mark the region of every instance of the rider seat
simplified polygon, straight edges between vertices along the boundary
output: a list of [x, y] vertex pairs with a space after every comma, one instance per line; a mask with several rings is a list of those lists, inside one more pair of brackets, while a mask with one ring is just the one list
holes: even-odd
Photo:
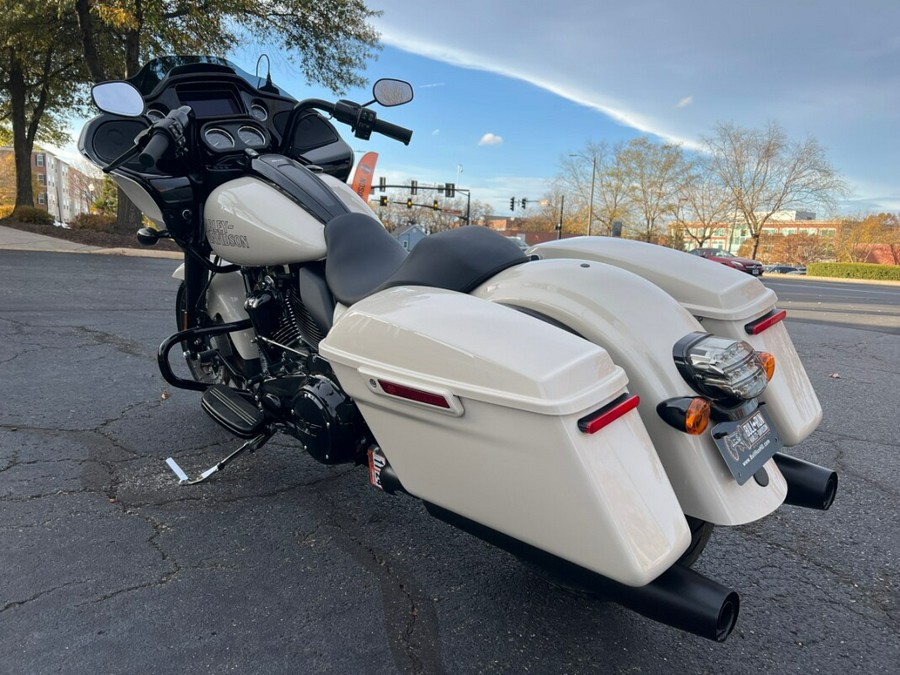
[[397, 286], [427, 286], [467, 293], [504, 269], [530, 260], [515, 243], [490, 229], [477, 226], [468, 226], [449, 230], [426, 237], [408, 254], [401, 244], [387, 232], [379, 221], [365, 214], [351, 213], [331, 219], [325, 227], [327, 253], [326, 276], [328, 284], [337, 300], [348, 306], [378, 291]]

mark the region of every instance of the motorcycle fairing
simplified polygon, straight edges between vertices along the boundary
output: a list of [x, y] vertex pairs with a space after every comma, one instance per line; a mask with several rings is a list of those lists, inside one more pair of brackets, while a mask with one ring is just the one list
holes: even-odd
[[656, 413], [656, 406], [664, 400], [695, 394], [678, 370], [672, 357], [673, 346], [687, 334], [706, 331], [695, 318], [659, 287], [625, 270], [598, 262], [570, 259], [535, 261], [505, 270], [474, 291], [473, 295], [496, 303], [528, 309], [548, 316], [604, 348], [616, 364], [622, 366], [629, 375], [629, 390], [641, 397], [639, 411], [685, 514], [720, 525], [738, 525], [762, 518], [776, 509], [784, 500], [788, 486], [771, 459], [765, 466], [770, 481], [764, 486], [752, 480], [741, 486], [735, 481], [709, 433], [699, 436], [676, 432]]
[[[601, 347], [522, 312], [450, 290], [419, 287], [396, 287], [373, 294], [343, 312], [320, 346], [347, 394], [353, 398], [404, 488], [417, 497], [625, 584], [643, 586], [671, 566], [688, 546], [690, 535], [679, 503], [638, 414], [633, 410], [591, 435], [578, 430], [578, 421], [626, 393], [627, 376]], [[447, 401], [444, 408], [391, 395], [384, 383], [411, 388]]]
[[783, 323], [779, 323], [757, 335], [750, 335], [745, 328], [747, 324], [771, 312], [778, 298], [756, 278], [723, 265], [665, 247], [611, 237], [579, 237], [542, 244], [533, 248], [532, 252], [545, 259], [570, 258], [599, 261], [630, 271], [658, 286], [674, 298], [688, 311], [700, 320], [705, 332], [748, 342], [756, 350], [772, 353], [777, 361], [775, 375], [759, 400], [768, 403], [767, 412], [773, 417], [785, 446], [796, 445], [808, 437], [821, 421], [823, 412], [806, 372]]

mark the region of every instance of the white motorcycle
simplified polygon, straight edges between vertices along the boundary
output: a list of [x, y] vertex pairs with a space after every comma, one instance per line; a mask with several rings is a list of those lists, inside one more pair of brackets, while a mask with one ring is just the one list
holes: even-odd
[[[349, 125], [358, 139], [378, 132], [408, 144], [412, 132], [379, 119], [370, 104], [399, 105], [412, 100], [412, 89], [405, 81], [379, 80], [369, 104], [294, 99], [275, 85], [214, 57], [165, 57], [149, 62], [131, 81], [97, 84], [92, 96], [103, 113], [86, 124], [78, 144], [82, 153], [105, 170], [158, 229], [144, 228], [137, 235], [144, 245], [169, 236], [186, 252], [177, 299], [178, 332], [161, 343], [158, 366], [171, 385], [203, 392], [200, 405], [214, 420], [246, 443], [192, 481], [172, 457], [166, 460], [184, 484], [206, 480], [244, 450], [260, 448], [276, 431], [290, 434], [321, 463], [365, 463], [372, 484], [388, 493], [407, 493], [423, 501], [429, 513], [547, 569], [562, 583], [596, 591], [654, 619], [720, 642], [733, 630], [740, 606], [737, 593], [689, 569], [716, 526], [738, 525], [763, 518], [784, 503], [828, 510], [838, 486], [835, 472], [781, 453], [806, 438], [821, 420], [822, 410], [782, 321], [774, 293], [751, 276], [668, 248], [614, 238], [584, 237], [543, 244], [523, 254], [513, 242], [483, 227], [462, 227], [430, 236], [408, 254], [346, 182], [354, 155], [328, 119]], [[183, 353], [193, 379], [177, 376], [168, 357], [176, 346]]]

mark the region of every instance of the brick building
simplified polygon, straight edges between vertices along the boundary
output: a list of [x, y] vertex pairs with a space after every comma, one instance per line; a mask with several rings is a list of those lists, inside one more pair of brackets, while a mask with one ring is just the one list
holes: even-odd
[[[97, 175], [90, 175], [80, 170], [43, 148], [36, 146], [32, 152], [31, 161], [32, 172], [36, 185], [34, 200], [35, 207], [49, 212], [56, 221], [67, 223], [76, 216], [82, 213], [88, 213], [94, 200], [93, 191], [99, 188], [101, 177]], [[0, 154], [14, 153], [11, 147], [0, 147]], [[3, 163], [3, 167], [14, 167], [14, 162]], [[9, 179], [14, 184], [14, 176]]]

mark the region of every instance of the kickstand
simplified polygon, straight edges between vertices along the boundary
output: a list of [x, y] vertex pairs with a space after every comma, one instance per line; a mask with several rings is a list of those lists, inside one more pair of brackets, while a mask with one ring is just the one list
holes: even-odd
[[204, 481], [215, 473], [221, 470], [235, 458], [246, 450], [253, 452], [263, 446], [275, 433], [273, 429], [267, 429], [257, 436], [245, 442], [233, 452], [225, 457], [213, 466], [201, 473], [200, 476], [192, 480], [176, 462], [172, 457], [167, 458], [166, 462], [179, 479], [179, 483], [183, 485], [193, 485]]

